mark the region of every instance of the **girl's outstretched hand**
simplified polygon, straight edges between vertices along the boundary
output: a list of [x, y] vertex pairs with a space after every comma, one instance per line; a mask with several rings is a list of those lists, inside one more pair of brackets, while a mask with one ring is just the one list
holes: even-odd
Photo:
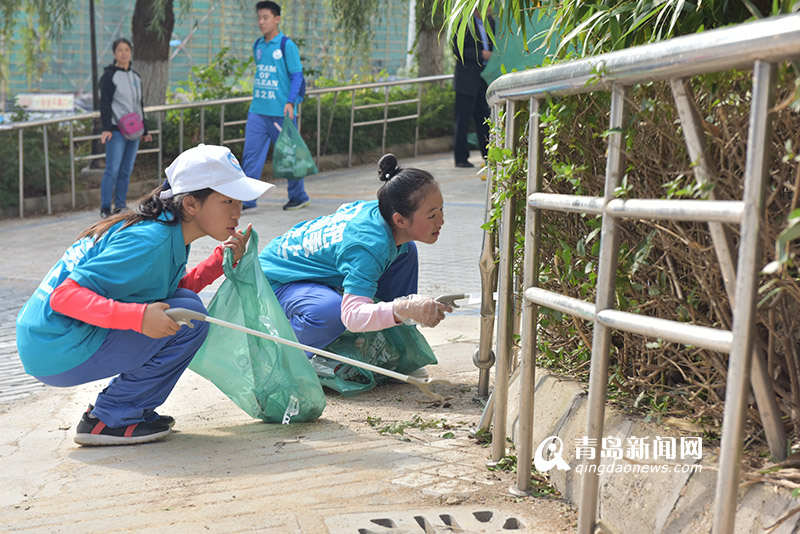
[[405, 296], [396, 298], [392, 301], [392, 309], [396, 318], [402, 321], [409, 320], [421, 325], [428, 327], [434, 327], [445, 318], [445, 312], [452, 312], [453, 308], [447, 304], [439, 302], [428, 296], [415, 294]]
[[233, 264], [237, 263], [243, 256], [252, 231], [252, 224], [248, 224], [243, 234], [240, 230], [236, 230], [236, 235], [230, 237], [221, 244], [225, 247], [232, 249], [233, 255]]
[[142, 333], [152, 338], [161, 338], [173, 335], [178, 332], [180, 326], [164, 312], [169, 309], [169, 305], [163, 302], [155, 302], [147, 305], [144, 314], [142, 325]]

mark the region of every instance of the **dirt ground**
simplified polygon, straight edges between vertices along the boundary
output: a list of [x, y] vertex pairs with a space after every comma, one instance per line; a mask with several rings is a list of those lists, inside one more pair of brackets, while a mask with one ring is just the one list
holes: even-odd
[[[4, 431], [0, 446], [0, 467], [5, 483], [0, 486], [0, 532], [146, 532], [167, 527], [173, 532], [265, 532], [277, 534], [312, 534], [424, 532], [428, 534], [455, 531], [442, 525], [441, 518], [468, 518], [491, 511], [497, 517], [516, 517], [521, 523], [516, 532], [574, 533], [577, 520], [575, 509], [543, 487], [534, 488], [544, 496], [514, 497], [509, 491], [517, 475], [512, 471], [487, 469], [491, 448], [470, 436], [484, 409], [472, 400], [476, 392], [477, 372], [470, 361], [476, 342], [460, 332], [473, 332], [474, 317], [455, 319], [438, 330], [432, 344], [440, 364], [430, 368], [431, 376], [451, 379], [453, 386], [434, 386], [448, 400], [443, 404], [432, 403], [415, 387], [402, 383], [388, 383], [352, 398], [328, 391], [326, 409], [317, 421], [285, 425], [265, 424], [248, 416], [204, 378], [187, 371], [161, 411], [177, 418], [176, 431], [162, 442], [128, 447], [78, 447], [72, 439], [81, 412], [105, 384], [95, 383], [68, 389], [49, 388], [15, 404], [0, 407], [0, 423]], [[412, 518], [429, 517], [432, 528], [423, 530], [378, 527], [384, 519], [401, 526], [403, 514]], [[491, 526], [480, 529], [462, 528], [462, 532], [504, 532]]]
[[[440, 364], [429, 367], [431, 376], [447, 378], [453, 382], [452, 386], [437, 385], [432, 388], [446, 398], [444, 403], [432, 401], [416, 389], [406, 384], [391, 380], [370, 391], [351, 397], [346, 397], [326, 389], [328, 403], [324, 416], [345, 425], [352, 431], [362, 436], [395, 441], [398, 448], [413, 448], [418, 444], [435, 445], [451, 441], [458, 451], [458, 463], [473, 476], [483, 482], [472, 484], [473, 493], [465, 494], [457, 491], [449, 495], [422, 490], [418, 494], [420, 507], [471, 507], [480, 506], [509, 512], [524, 511], [525, 515], [545, 520], [547, 532], [574, 532], [577, 524], [577, 510], [564, 501], [558, 492], [543, 482], [535, 479], [532, 496], [523, 498], [512, 495], [509, 490], [516, 482], [515, 452], [511, 443], [509, 453], [511, 460], [505, 469], [490, 469], [491, 451], [490, 434], [475, 433], [485, 405], [477, 401], [476, 368], [464, 364], [463, 355], [474, 352], [476, 345], [446, 329], [437, 333], [441, 344], [432, 343]], [[542, 532], [535, 527], [529, 532]]]

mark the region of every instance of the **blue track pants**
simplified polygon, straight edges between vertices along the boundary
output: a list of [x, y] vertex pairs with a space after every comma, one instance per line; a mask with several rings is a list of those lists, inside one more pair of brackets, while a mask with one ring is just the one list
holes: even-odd
[[[275, 143], [280, 133], [275, 124], [281, 125], [284, 119], [283, 117], [267, 116], [249, 112], [245, 132], [245, 140], [242, 161], [242, 169], [246, 176], [254, 178], [260, 178], [266, 161], [269, 149], [271, 143]], [[287, 189], [289, 201], [304, 202], [309, 199], [304, 187], [304, 179], [288, 181]], [[256, 206], [256, 201], [243, 202], [243, 206], [252, 207]], [[293, 121], [296, 127], [297, 121], [296, 116]]]
[[[175, 335], [157, 339], [129, 330], [110, 330], [102, 345], [89, 359], [71, 370], [58, 374], [35, 378], [51, 386], [69, 387], [114, 376], [110, 383], [97, 397], [93, 414], [102, 420], [107, 426], [116, 428], [144, 421], [153, 422], [159, 417], [154, 410], [164, 402], [204, 341], [208, 332], [208, 322], [194, 322], [194, 329], [183, 325]], [[172, 297], [163, 301], [173, 307], [182, 307], [203, 313], [207, 312], [199, 296], [188, 289], [178, 289]]]
[[[323, 284], [307, 281], [300, 281], [286, 284], [277, 289], [275, 293], [289, 320], [299, 342], [313, 347], [322, 349], [331, 343], [345, 331], [345, 327], [341, 320], [341, 311], [342, 295], [334, 289]], [[379, 279], [375, 297], [381, 301], [388, 302], [398, 297], [416, 293], [418, 284], [418, 261], [416, 244], [409, 242], [407, 252], [398, 256]]]

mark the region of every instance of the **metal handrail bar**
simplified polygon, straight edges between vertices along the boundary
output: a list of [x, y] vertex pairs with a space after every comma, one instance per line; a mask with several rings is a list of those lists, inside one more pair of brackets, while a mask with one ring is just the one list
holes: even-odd
[[368, 121], [356, 122], [352, 125], [356, 126], [371, 125], [379, 124], [396, 122], [404, 120], [407, 120], [420, 117], [416, 114], [403, 116], [393, 117], [382, 119], [377, 119]]
[[553, 96], [585, 93], [600, 90], [610, 90], [612, 84], [619, 83], [627, 86], [661, 80], [692, 77], [701, 74], [736, 69], [751, 69], [754, 61], [777, 62], [784, 61], [800, 41], [800, 32], [797, 15], [788, 15], [694, 34], [561, 64], [504, 75], [493, 82], [487, 94], [487, 102], [492, 106], [507, 100], [526, 101], [533, 97]]
[[379, 82], [370, 82], [345, 86], [340, 86], [321, 88], [315, 88], [308, 91], [308, 95], [322, 94], [326, 93], [368, 89], [374, 89], [386, 87], [391, 87], [401, 85], [419, 85], [429, 83], [449, 80], [453, 78], [453, 74], [446, 74], [444, 75], [437, 75], [408, 79]]
[[523, 294], [524, 299], [528, 302], [535, 303], [539, 305], [589, 321], [594, 321], [596, 313], [594, 304], [583, 300], [553, 292], [537, 287], [528, 287]]
[[700, 219], [708, 221], [737, 224], [741, 222], [744, 206], [743, 202], [739, 201], [637, 199], [615, 199], [606, 203], [602, 197], [578, 196], [542, 193], [534, 193], [527, 199], [532, 208], [566, 212], [599, 215], [606, 213], [613, 216], [628, 218], [656, 218], [675, 221], [690, 221]]
[[611, 328], [683, 344], [689, 346], [694, 346], [726, 353], [731, 351], [732, 335], [730, 330], [701, 326], [615, 310], [604, 310], [597, 312], [595, 304], [531, 286], [522, 294], [525, 299], [540, 306], [551, 308], [590, 321], [596, 321]]
[[[366, 104], [358, 106], [354, 106], [356, 110], [375, 108], [381, 108], [388, 107], [383, 103], [374, 103], [372, 104]], [[417, 99], [407, 99], [405, 100], [389, 102], [389, 106], [395, 106], [413, 103], [417, 103]]]
[[636, 333], [646, 337], [657, 338], [678, 343], [688, 346], [699, 347], [725, 353], [730, 353], [732, 347], [733, 333], [728, 330], [702, 326], [670, 320], [651, 317], [633, 313], [609, 309], [596, 311], [596, 319], [597, 323], [613, 329]]
[[[769, 120], [777, 62], [800, 57], [800, 16], [790, 15], [696, 34], [577, 61], [502, 76], [490, 85], [486, 96], [497, 118], [501, 104], [506, 106], [505, 147], [517, 152], [516, 125], [507, 118], [515, 114], [515, 102], [530, 102], [528, 196], [526, 208], [526, 243], [523, 279], [523, 301], [522, 318], [520, 419], [518, 466], [531, 464], [533, 417], [533, 383], [535, 362], [536, 314], [545, 301], [531, 294], [539, 280], [529, 273], [538, 269], [540, 231], [538, 214], [543, 208], [602, 215], [601, 242], [595, 309], [586, 433], [587, 438], [599, 444], [603, 427], [612, 328], [633, 328], [646, 335], [669, 334], [672, 341], [712, 344], [713, 350], [730, 351], [719, 470], [717, 479], [713, 533], [733, 531], [748, 385], [754, 390], [772, 454], [779, 458], [785, 457], [785, 430], [754, 331], [759, 249], [759, 230], [763, 210], [770, 131]], [[713, 175], [704, 153], [702, 132], [688, 105], [686, 77], [732, 69], [753, 69], [753, 82], [742, 202], [720, 202], [710, 192], [704, 201], [628, 200], [614, 198], [625, 169], [624, 128], [633, 84], [670, 79], [698, 184], [708, 184]], [[732, 308], [732, 327], [730, 333], [683, 323], [669, 323], [614, 310], [620, 217], [662, 218], [708, 222]], [[538, 108], [547, 97], [611, 90], [610, 133], [603, 198], [580, 197], [570, 200], [541, 193], [541, 135], [538, 125]], [[504, 454], [508, 370], [499, 364], [509, 360], [513, 343], [502, 331], [498, 331], [493, 414], [493, 462]], [[513, 253], [513, 204], [507, 198], [502, 210], [498, 306], [501, 324], [507, 324], [512, 304], [511, 280], [514, 273], [507, 268]], [[583, 534], [593, 533], [597, 525], [598, 497], [598, 465], [600, 454], [595, 456], [584, 471], [580, 495], [578, 531]], [[729, 236], [721, 222], [740, 223], [738, 264], [734, 269]], [[530, 491], [530, 474], [521, 468], [511, 493], [524, 494]], [[559, 304], [585, 314], [587, 310], [562, 297]]]
[[413, 115], [409, 115], [393, 117], [386, 118], [384, 122], [389, 123], [397, 122], [400, 121], [405, 120], [409, 120], [414, 118], [418, 118], [421, 116], [418, 114], [411, 114]]
[[[382, 145], [385, 150], [386, 124], [403, 120], [417, 119], [414, 143], [414, 154], [417, 155], [422, 84], [439, 82], [452, 79], [452, 74], [407, 79], [310, 89], [305, 98], [317, 97], [317, 110], [321, 109], [321, 95], [332, 93], [336, 94], [349, 91], [353, 93], [353, 103], [356, 90], [384, 89], [386, 96], [384, 103], [371, 105], [375, 107], [385, 107], [384, 118], [368, 124], [384, 124], [383, 141]], [[100, 134], [73, 136], [74, 122], [100, 119], [100, 113], [96, 111], [24, 122], [0, 125], [0, 131], [18, 131], [19, 144], [19, 216], [24, 219], [24, 166], [23, 131], [35, 128], [42, 128], [44, 136], [44, 148], [47, 212], [52, 214], [50, 187], [49, 154], [46, 137], [48, 126], [65, 124], [69, 126], [70, 183], [72, 207], [76, 207], [75, 162], [103, 159], [105, 154], [75, 155], [75, 144], [100, 139]], [[220, 117], [220, 144], [231, 144], [245, 141], [242, 137], [225, 139], [225, 127], [245, 125], [247, 120], [225, 121], [225, 106], [252, 101], [252, 96], [242, 96], [229, 98], [148, 106], [144, 108], [145, 114], [155, 114], [158, 125], [156, 129], [148, 132], [154, 136], [158, 148], [141, 148], [136, 154], [157, 153], [159, 173], [162, 169], [163, 151], [162, 127], [163, 113], [170, 111], [179, 111], [179, 150], [183, 150], [184, 111], [188, 109], [200, 108], [200, 122], [201, 142], [205, 141], [205, 108], [219, 106], [221, 110]], [[392, 102], [388, 100], [388, 88], [396, 86], [414, 86], [418, 87], [417, 98]], [[398, 117], [388, 117], [388, 106], [417, 103], [417, 114]], [[321, 156], [320, 149], [320, 120], [318, 115], [317, 120], [317, 142], [316, 159], [318, 164]], [[353, 125], [351, 112], [350, 145], [348, 156], [348, 165], [352, 165], [352, 145]], [[302, 112], [302, 106], [299, 106], [298, 115]]]
[[606, 206], [606, 213], [612, 216], [624, 218], [653, 218], [674, 221], [696, 221], [740, 224], [742, 219], [745, 206], [743, 202], [739, 201], [683, 200], [635, 199], [617, 199], [608, 202]]

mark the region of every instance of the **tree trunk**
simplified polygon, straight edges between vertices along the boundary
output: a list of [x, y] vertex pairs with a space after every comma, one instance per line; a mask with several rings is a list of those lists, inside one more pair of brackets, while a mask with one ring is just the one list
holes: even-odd
[[443, 43], [439, 39], [439, 31], [434, 29], [427, 29], [418, 33], [417, 50], [418, 72], [418, 76], [423, 77], [428, 76], [439, 75], [443, 73]]
[[[175, 20], [174, 13], [171, 1], [163, 2], [163, 12], [155, 10], [157, 0], [137, 0], [132, 21], [133, 51], [133, 68], [142, 78], [144, 106], [159, 105], [165, 102], [169, 71], [169, 43], [173, 31]], [[151, 24], [154, 19], [158, 21], [155, 25]]]
[[426, 76], [439, 75], [443, 73], [444, 42], [440, 40], [440, 33], [445, 21], [443, 12], [440, 4], [436, 13], [432, 12], [433, 0], [416, 0], [415, 14], [417, 35], [416, 50], [418, 73], [420, 77]]

